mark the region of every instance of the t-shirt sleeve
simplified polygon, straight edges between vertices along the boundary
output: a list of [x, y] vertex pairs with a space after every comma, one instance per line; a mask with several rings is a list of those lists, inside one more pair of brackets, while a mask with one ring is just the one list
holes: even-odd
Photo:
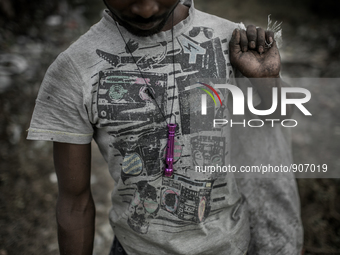
[[70, 58], [65, 53], [61, 53], [54, 63], [50, 66], [45, 76], [39, 91], [29, 129], [27, 139], [34, 140], [41, 140], [80, 144], [86, 144], [91, 142], [93, 133], [93, 128], [88, 116], [88, 110], [85, 103], [84, 96], [84, 83], [74, 67]]

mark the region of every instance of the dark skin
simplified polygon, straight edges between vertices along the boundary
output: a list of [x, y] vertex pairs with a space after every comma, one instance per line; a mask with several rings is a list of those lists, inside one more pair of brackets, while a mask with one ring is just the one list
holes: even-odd
[[[279, 74], [281, 65], [279, 52], [274, 41], [274, 33], [271, 31], [266, 31], [261, 28], [257, 28], [253, 25], [249, 25], [246, 30], [240, 30], [236, 29], [233, 33], [232, 39], [229, 46], [231, 51], [230, 58], [232, 64], [245, 76], [249, 78], [279, 78]], [[265, 41], [269, 43], [274, 42], [270, 48], [266, 47]]]
[[[95, 213], [95, 207], [92, 196], [90, 183], [91, 169], [91, 144], [80, 145], [54, 142], [54, 156], [55, 168], [58, 179], [59, 194], [56, 208], [60, 254], [75, 255], [91, 255], [93, 248]], [[114, 19], [132, 33], [141, 36], [148, 36], [158, 32], [169, 30], [188, 16], [188, 7], [178, 3], [178, 0], [106, 0], [107, 5], [111, 11]], [[269, 42], [273, 39], [273, 33], [257, 29], [253, 26], [248, 26], [247, 31], [235, 30], [230, 43], [230, 58], [232, 65], [239, 69], [247, 78], [278, 78], [280, 69], [280, 57], [275, 42], [271, 48], [265, 48], [264, 38]], [[269, 81], [261, 84], [254, 81], [253, 83], [257, 88], [262, 98], [261, 108], [268, 109], [271, 105], [271, 90], [273, 86], [279, 87], [283, 84], [279, 78], [275, 82]]]
[[[118, 23], [126, 28], [130, 32], [138, 36], [149, 36], [162, 31], [166, 31], [172, 29], [172, 24], [176, 25], [188, 16], [188, 7], [181, 4], [179, 4], [179, 0], [159, 0], [155, 1], [149, 0], [138, 0], [140, 1], [132, 0], [125, 1], [117, 0], [104, 0], [104, 2], [111, 12], [111, 14]], [[171, 19], [173, 14], [173, 20]]]
[[95, 207], [91, 192], [90, 182], [91, 170], [91, 144], [80, 145], [76, 144], [60, 143], [54, 142], [54, 156], [55, 168], [58, 179], [58, 186], [59, 192], [56, 209], [56, 215], [58, 227], [58, 237], [60, 252], [61, 255], [72, 254], [92, 254], [93, 247], [95, 215]]

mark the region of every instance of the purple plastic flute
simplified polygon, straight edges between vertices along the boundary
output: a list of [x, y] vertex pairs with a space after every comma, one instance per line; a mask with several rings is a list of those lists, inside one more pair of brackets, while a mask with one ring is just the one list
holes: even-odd
[[168, 137], [167, 146], [166, 161], [166, 165], [164, 174], [168, 177], [171, 177], [173, 173], [173, 168], [174, 150], [174, 143], [175, 129], [176, 131], [177, 124], [170, 123], [169, 125], [168, 123]]

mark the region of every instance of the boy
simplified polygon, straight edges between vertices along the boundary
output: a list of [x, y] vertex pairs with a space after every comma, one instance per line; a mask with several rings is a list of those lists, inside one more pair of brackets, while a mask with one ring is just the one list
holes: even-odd
[[[284, 86], [279, 78], [280, 60], [273, 33], [254, 26], [248, 26], [246, 30], [240, 29], [239, 25], [196, 10], [191, 2], [182, 3], [177, 0], [105, 0], [108, 10], [104, 14], [103, 19], [58, 57], [48, 70], [40, 90], [28, 135], [29, 139], [50, 140], [54, 142], [54, 157], [59, 189], [57, 205], [58, 239], [61, 254], [92, 254], [94, 229], [95, 208], [90, 189], [90, 141], [94, 138], [109, 166], [109, 170], [115, 182], [112, 198], [113, 207], [110, 212], [110, 222], [116, 237], [111, 253], [122, 252], [129, 254], [246, 254], [298, 254], [301, 244], [300, 226], [297, 195], [295, 183], [291, 179], [283, 181], [283, 185], [273, 180], [268, 181], [241, 180], [238, 186], [233, 174], [209, 174], [195, 171], [194, 166], [214, 164], [224, 165], [245, 163], [252, 164], [263, 157], [274, 158], [270, 163], [286, 163], [290, 160], [289, 149], [279, 146], [272, 151], [273, 155], [280, 154], [280, 158], [270, 156], [260, 148], [256, 153], [252, 145], [268, 148], [266, 138], [273, 144], [283, 139], [278, 128], [267, 128], [251, 133], [245, 129], [230, 129], [225, 126], [213, 131], [203, 124], [193, 125], [195, 91], [191, 88], [192, 80], [219, 79], [231, 82], [235, 75], [233, 67], [249, 78], [273, 78], [260, 83], [255, 80], [247, 85], [254, 88], [254, 101], [258, 108], [270, 109], [272, 88]], [[278, 191], [269, 196], [269, 205], [277, 199], [282, 202], [271, 211], [282, 210], [282, 205], [289, 207], [277, 219], [279, 229], [271, 233], [277, 227], [267, 204], [259, 208], [248, 199], [261, 183], [272, 184]], [[218, 95], [222, 97], [221, 105], [212, 109], [212, 116], [229, 117], [229, 110], [227, 106], [228, 94], [227, 90], [219, 90]], [[240, 193], [244, 193], [251, 212], [260, 218], [249, 217], [244, 197]], [[285, 222], [287, 215], [291, 228], [279, 225]], [[275, 111], [271, 117], [277, 118], [280, 111]], [[268, 233], [262, 233], [268, 226]]]

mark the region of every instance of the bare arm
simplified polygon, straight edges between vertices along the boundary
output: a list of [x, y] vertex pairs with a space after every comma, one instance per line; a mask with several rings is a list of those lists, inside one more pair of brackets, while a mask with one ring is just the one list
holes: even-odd
[[93, 248], [95, 213], [95, 207], [91, 192], [90, 182], [91, 170], [91, 144], [81, 145], [54, 142], [54, 162], [58, 180], [59, 195], [57, 200], [56, 213], [58, 229], [58, 237], [60, 252], [61, 255], [91, 255]]

